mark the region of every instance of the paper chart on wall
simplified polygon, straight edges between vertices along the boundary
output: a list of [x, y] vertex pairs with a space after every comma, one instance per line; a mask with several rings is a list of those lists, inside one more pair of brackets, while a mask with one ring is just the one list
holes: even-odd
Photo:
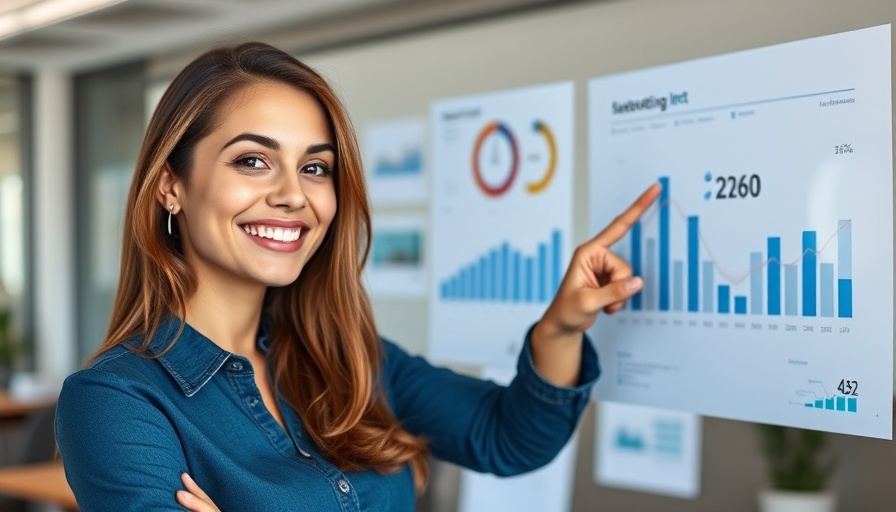
[[431, 120], [433, 145], [432, 264], [430, 295], [431, 357], [440, 360], [505, 368], [514, 366], [526, 329], [537, 321], [557, 289], [570, 255], [573, 140], [573, 83], [566, 82], [438, 101], [431, 106]]

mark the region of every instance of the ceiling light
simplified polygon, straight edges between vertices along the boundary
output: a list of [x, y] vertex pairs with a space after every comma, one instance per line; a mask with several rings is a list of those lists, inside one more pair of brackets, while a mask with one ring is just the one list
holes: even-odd
[[0, 39], [4, 39], [43, 27], [51, 25], [92, 12], [110, 7], [128, 0], [43, 0], [14, 11], [8, 12], [0, 16]]

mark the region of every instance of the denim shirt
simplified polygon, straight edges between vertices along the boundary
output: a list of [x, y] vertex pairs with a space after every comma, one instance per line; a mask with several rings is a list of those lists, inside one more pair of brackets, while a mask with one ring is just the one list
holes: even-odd
[[[298, 413], [278, 398], [286, 429], [282, 428], [263, 405], [249, 359], [227, 352], [188, 325], [170, 351], [154, 359], [139, 355], [120, 345], [104, 353], [88, 367], [66, 378], [57, 407], [56, 437], [68, 480], [82, 511], [181, 510], [174, 496], [181, 487], [180, 474], [187, 471], [222, 511], [266, 510], [323, 511], [414, 511], [415, 497], [412, 475], [407, 465], [396, 473], [382, 474], [373, 470], [342, 471], [326, 460], [305, 434]], [[599, 373], [596, 353], [587, 338], [584, 342], [580, 386], [571, 389], [552, 386], [535, 372], [529, 348], [530, 330], [517, 365], [517, 377], [506, 387], [438, 368], [383, 339], [382, 378], [389, 405], [408, 432], [427, 438], [433, 456], [479, 471], [509, 476], [538, 468], [551, 460], [572, 435]], [[149, 346], [152, 353], [162, 353], [181, 323], [177, 318], [164, 324]], [[267, 353], [267, 336], [258, 337], [259, 349]]]

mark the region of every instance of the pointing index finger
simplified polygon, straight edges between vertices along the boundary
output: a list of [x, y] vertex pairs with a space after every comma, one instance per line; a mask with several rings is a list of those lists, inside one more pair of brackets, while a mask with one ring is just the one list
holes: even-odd
[[654, 183], [633, 202], [631, 206], [618, 216], [597, 235], [593, 240], [607, 247], [614, 244], [625, 236], [635, 222], [637, 222], [647, 209], [652, 205], [659, 195], [662, 187], [659, 183]]

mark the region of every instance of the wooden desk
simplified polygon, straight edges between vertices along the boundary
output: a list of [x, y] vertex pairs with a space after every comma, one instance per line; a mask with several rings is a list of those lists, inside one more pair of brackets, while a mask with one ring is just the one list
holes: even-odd
[[30, 413], [46, 407], [52, 406], [55, 402], [55, 398], [49, 398], [24, 401], [13, 398], [6, 390], [0, 390], [0, 420], [13, 419], [18, 419], [22, 418]]
[[29, 501], [48, 503], [59, 505], [69, 510], [79, 510], [74, 495], [66, 481], [64, 471], [60, 462], [53, 461], [51, 462], [19, 466], [9, 466], [0, 468], [0, 494], [7, 495]]

